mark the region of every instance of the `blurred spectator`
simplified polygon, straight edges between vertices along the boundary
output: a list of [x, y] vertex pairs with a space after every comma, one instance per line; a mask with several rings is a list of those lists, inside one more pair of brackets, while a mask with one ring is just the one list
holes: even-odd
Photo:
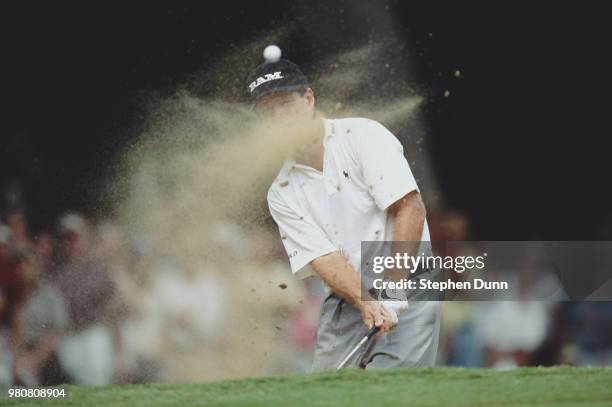
[[[12, 354], [9, 342], [9, 334], [5, 328], [0, 325], [0, 386], [7, 386], [11, 385], [13, 381], [12, 374]], [[0, 320], [4, 318], [8, 307], [7, 299], [1, 286], [0, 288]]]
[[469, 235], [469, 222], [466, 216], [461, 212], [453, 210], [447, 210], [438, 212], [433, 211], [428, 216], [431, 231], [430, 231], [432, 241], [459, 241], [466, 240]]
[[[217, 379], [227, 375], [234, 367], [222, 360], [228, 354], [222, 350], [232, 339], [234, 332], [232, 325], [239, 316], [235, 313], [236, 309], [230, 298], [227, 270], [240, 268], [239, 258], [244, 255], [244, 241], [238, 229], [230, 222], [220, 221], [211, 226], [212, 237], [209, 241], [210, 251], [202, 254], [202, 258], [194, 257], [178, 259], [170, 258], [157, 258], [152, 265], [152, 291], [159, 305], [162, 317], [163, 350], [162, 361], [166, 380], [197, 381]], [[143, 245], [141, 240], [139, 249], [151, 249], [150, 245]]]
[[305, 299], [301, 301], [299, 307], [293, 312], [289, 321], [292, 347], [296, 366], [302, 371], [306, 372], [311, 370], [313, 353], [316, 343], [317, 325], [320, 312], [320, 308], [326, 293], [321, 283], [312, 277], [304, 281], [305, 287]]
[[0, 223], [0, 293], [1, 298], [0, 315], [0, 346], [2, 350], [0, 373], [2, 380], [9, 384], [14, 383], [16, 371], [16, 360], [19, 356], [23, 347], [23, 333], [19, 318], [27, 293], [27, 284], [19, 260], [11, 252], [11, 230]]
[[443, 303], [441, 347], [439, 355], [440, 363], [452, 366], [471, 367], [480, 367], [484, 366], [484, 348], [482, 344], [476, 336], [476, 328], [473, 318], [474, 310], [476, 306], [475, 302], [463, 301], [450, 301]]
[[[242, 235], [251, 236], [249, 255], [237, 264], [241, 274], [241, 282], [247, 284], [231, 285], [232, 304], [237, 306], [232, 317], [244, 322], [233, 327], [236, 343], [235, 347], [242, 347], [241, 351], [251, 355], [249, 362], [243, 365], [242, 370], [250, 375], [284, 372], [308, 371], [312, 363], [312, 353], [304, 351], [310, 344], [307, 338], [313, 334], [312, 327], [308, 325], [308, 319], [311, 315], [313, 302], [317, 301], [315, 290], [307, 292], [303, 281], [292, 279], [285, 252], [276, 231], [269, 228], [255, 227]], [[304, 337], [297, 336], [294, 327], [305, 328]], [[245, 337], [251, 337], [250, 343], [245, 344]], [[314, 286], [321, 287], [320, 281], [315, 281]], [[257, 310], [251, 309], [254, 302], [257, 306]]]
[[8, 258], [11, 238], [11, 231], [9, 227], [1, 223], [0, 224], [0, 258]]
[[55, 243], [54, 238], [50, 233], [44, 232], [40, 233], [35, 237], [34, 242], [35, 260], [37, 264], [36, 268], [45, 276], [51, 271], [52, 267], [53, 256]]
[[[8, 385], [12, 384], [12, 373], [11, 369], [12, 361], [12, 354], [9, 342], [9, 333], [4, 321], [6, 321], [8, 313], [8, 301], [7, 296], [4, 291], [7, 288], [0, 285], [0, 385]], [[0, 274], [4, 272], [5, 265], [4, 264], [5, 260], [8, 256], [8, 244], [10, 240], [10, 230], [7, 226], [0, 223]]]
[[583, 302], [574, 304], [571, 314], [569, 324], [572, 339], [577, 349], [576, 361], [576, 365], [603, 366], [612, 364], [612, 302]]
[[90, 253], [88, 225], [79, 214], [67, 214], [60, 219], [59, 230], [59, 250], [55, 273], [55, 282], [62, 292], [66, 302], [69, 316], [68, 333], [60, 346], [58, 353], [61, 366], [75, 383], [87, 385], [101, 385], [110, 383], [114, 376], [122, 374], [123, 366], [120, 356], [121, 348], [117, 291], [113, 278], [103, 264], [93, 258]]
[[[474, 367], [482, 366], [484, 362], [483, 350], [482, 346], [478, 341], [475, 334], [475, 328], [472, 317], [475, 304], [467, 301], [450, 301], [442, 303], [442, 313], [439, 356], [440, 363], [453, 366]], [[469, 221], [463, 213], [455, 210], [444, 210], [440, 209], [431, 212], [428, 216], [431, 236], [436, 255], [448, 256], [460, 255], [469, 251], [462, 242], [469, 239]], [[465, 279], [465, 275], [453, 273], [447, 277], [457, 280]], [[445, 242], [458, 242], [449, 245]]]
[[[160, 298], [154, 290], [160, 269], [159, 265], [151, 244], [146, 241], [142, 240], [118, 246], [113, 244], [105, 245], [115, 258], [125, 256], [124, 249], [128, 252], [124, 259], [126, 263], [121, 266], [115, 262], [114, 275], [119, 289], [125, 299], [126, 316], [121, 325], [121, 333], [123, 341], [123, 352], [122, 356], [126, 374], [123, 380], [133, 383], [159, 381], [162, 376], [160, 361], [160, 354], [162, 350], [164, 334], [163, 329], [164, 311], [161, 306]], [[112, 234], [115, 241], [124, 241], [116, 229]]]
[[540, 366], [552, 366], [557, 364], [576, 365], [576, 359], [574, 353], [574, 346], [568, 344], [570, 337], [570, 322], [572, 315], [573, 303], [569, 302], [561, 302], [552, 307], [552, 312], [551, 325], [547, 333], [547, 336], [538, 349], [533, 352], [530, 363], [531, 365]]
[[11, 231], [11, 246], [16, 250], [26, 250], [30, 248], [31, 244], [27, 223], [23, 212], [19, 211], [11, 211], [6, 216], [6, 222]]
[[17, 374], [21, 381], [28, 386], [47, 385], [56, 385], [67, 381], [61, 371], [57, 358], [57, 350], [68, 322], [67, 310], [61, 293], [45, 276], [45, 270], [36, 259], [34, 252], [28, 251], [21, 254], [22, 271], [29, 291], [28, 297], [21, 315], [24, 339], [24, 349], [17, 362]]
[[485, 349], [486, 365], [501, 369], [529, 365], [531, 351], [535, 351], [544, 340], [549, 324], [549, 317], [546, 304], [538, 301], [500, 301], [479, 304], [475, 316], [476, 336]]

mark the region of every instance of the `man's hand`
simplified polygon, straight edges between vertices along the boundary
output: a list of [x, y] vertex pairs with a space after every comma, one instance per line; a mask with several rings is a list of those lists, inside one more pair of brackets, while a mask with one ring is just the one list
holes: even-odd
[[392, 310], [387, 309], [381, 302], [372, 300], [368, 301], [359, 301], [357, 306], [361, 313], [362, 319], [366, 327], [370, 329], [374, 326], [381, 328], [374, 338], [377, 338], [384, 333], [389, 331], [397, 325], [398, 321], [396, 313]]
[[361, 313], [364, 324], [370, 329], [374, 326], [382, 327], [376, 337], [392, 329], [398, 323], [397, 316], [393, 310], [388, 310], [378, 301], [372, 298], [362, 298], [362, 290], [359, 276], [342, 255], [338, 252], [332, 252], [332, 253], [319, 257], [312, 262], [313, 267], [322, 280], [328, 285], [335, 294], [357, 307]]

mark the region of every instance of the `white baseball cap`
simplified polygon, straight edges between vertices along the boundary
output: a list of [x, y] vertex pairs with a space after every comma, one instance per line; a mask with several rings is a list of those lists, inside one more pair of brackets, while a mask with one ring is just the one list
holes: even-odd
[[87, 224], [84, 218], [80, 215], [76, 213], [68, 213], [59, 218], [59, 233], [67, 233], [71, 232], [76, 234], [81, 235], [85, 233], [87, 229]]

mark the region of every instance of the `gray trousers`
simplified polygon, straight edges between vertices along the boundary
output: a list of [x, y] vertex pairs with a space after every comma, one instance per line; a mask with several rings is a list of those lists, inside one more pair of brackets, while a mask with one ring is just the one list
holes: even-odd
[[[392, 330], [365, 345], [350, 359], [345, 367], [378, 368], [390, 368], [431, 366], [435, 364], [438, 345], [441, 309], [441, 304], [436, 301], [411, 301], [408, 310], [400, 316], [398, 325]], [[334, 370], [337, 366], [367, 333], [367, 329], [363, 323], [360, 312], [354, 307], [332, 293], [325, 300], [322, 306], [317, 329], [317, 344], [315, 350], [312, 371]]]

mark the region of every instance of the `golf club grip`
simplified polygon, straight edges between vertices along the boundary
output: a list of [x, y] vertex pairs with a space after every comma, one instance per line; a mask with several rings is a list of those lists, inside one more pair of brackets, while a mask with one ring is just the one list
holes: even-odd
[[368, 340], [372, 338], [380, 329], [380, 327], [374, 326], [368, 331], [367, 336]]

